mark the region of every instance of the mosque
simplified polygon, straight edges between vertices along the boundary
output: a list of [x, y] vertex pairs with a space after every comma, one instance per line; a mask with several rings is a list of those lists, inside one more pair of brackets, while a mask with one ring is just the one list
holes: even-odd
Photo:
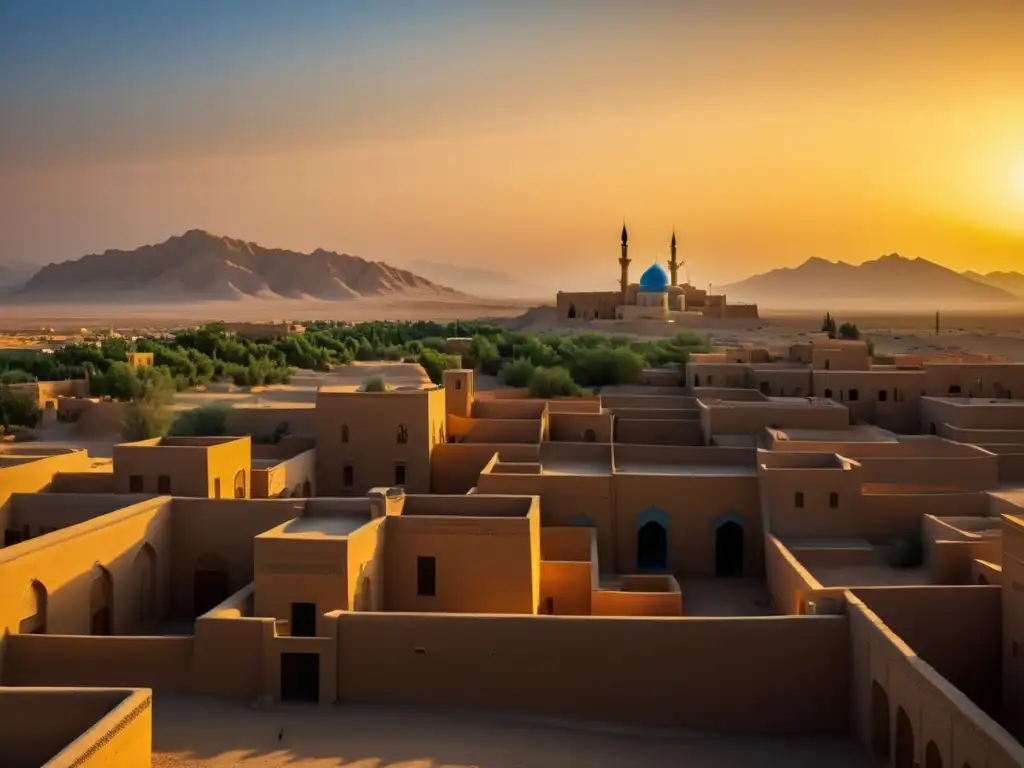
[[695, 287], [688, 282], [680, 284], [676, 237], [673, 231], [670, 243], [670, 256], [667, 270], [656, 261], [643, 272], [638, 283], [631, 283], [629, 277], [628, 232], [624, 223], [621, 234], [620, 286], [618, 291], [588, 292], [558, 292], [557, 297], [557, 311], [559, 323], [569, 325], [616, 323], [638, 321], [654, 321], [698, 327], [712, 321], [758, 318], [758, 307], [753, 304], [728, 304], [725, 295], [713, 294]]

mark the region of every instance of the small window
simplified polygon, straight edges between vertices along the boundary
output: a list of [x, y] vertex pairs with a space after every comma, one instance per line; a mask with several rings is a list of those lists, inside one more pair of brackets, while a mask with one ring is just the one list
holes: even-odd
[[417, 596], [436, 596], [436, 559], [432, 556], [419, 556], [417, 559]]
[[161, 494], [168, 495], [171, 493], [171, 479], [169, 475], [159, 475], [157, 479], [157, 492]]
[[143, 477], [140, 475], [131, 475], [129, 479], [129, 492], [134, 493], [142, 493], [144, 488]]
[[347, 488], [354, 486], [354, 475], [353, 466], [349, 464], [343, 466], [343, 486]]
[[290, 630], [293, 637], [316, 637], [316, 603], [292, 603], [291, 608], [291, 625]]
[[834, 509], [838, 508], [839, 504], [839, 494], [836, 492], [831, 492], [829, 498], [830, 508]]
[[404, 486], [406, 482], [406, 465], [400, 463], [395, 465], [395, 486]]
[[554, 598], [550, 596], [545, 598], [545, 613], [548, 615], [554, 615]]
[[587, 429], [584, 431], [583, 438], [584, 442], [589, 442], [591, 443], [596, 442], [596, 432], [592, 429]]
[[952, 395], [957, 394], [961, 394], [962, 390], [959, 385], [951, 385], [949, 388], [948, 393]]
[[460, 391], [461, 387], [461, 379], [456, 379], [455, 384], [455, 389]]
[[885, 390], [879, 390], [878, 395], [878, 402], [886, 402], [888, 398], [888, 392]]
[[406, 427], [404, 424], [400, 424], [397, 429], [397, 444], [408, 444], [408, 432]]
[[832, 391], [829, 387], [824, 390], [824, 397], [827, 398], [832, 398]]
[[713, 383], [713, 377], [710, 375], [708, 375], [707, 380], [707, 387], [711, 387]]
[[830, 369], [830, 359], [825, 358], [824, 367], [825, 371]]
[[694, 382], [693, 386], [696, 387], [700, 387], [700, 378], [699, 374], [695, 374], [694, 377]]
[[795, 492], [795, 506], [798, 508], [804, 508], [804, 492]]
[[859, 389], [849, 389], [849, 399], [851, 402], [859, 400]]
[[221, 498], [222, 494], [221, 479], [218, 477], [214, 479], [214, 498]]
[[341, 443], [345, 444], [349, 442], [349, 429], [347, 424], [343, 424], [341, 428]]

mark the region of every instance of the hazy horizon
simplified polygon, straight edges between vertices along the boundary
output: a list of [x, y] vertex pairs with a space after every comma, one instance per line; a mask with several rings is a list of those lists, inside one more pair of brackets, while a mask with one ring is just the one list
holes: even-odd
[[673, 225], [695, 283], [725, 283], [815, 257], [859, 263], [894, 251], [964, 271], [1020, 270], [1024, 252], [1024, 4], [1007, 0], [930, 3], [927, 10], [871, 0], [850, 6], [797, 0], [770, 3], [649, 0], [634, 10], [615, 2], [564, 0], [552, 6], [457, 0], [366, 5], [322, 0], [178, 3], [157, 8], [107, 0], [82, 5], [65, 1], [0, 7], [0, 102], [6, 106], [0, 134], [0, 263], [62, 261], [111, 248], [132, 249], [195, 228], [289, 250], [331, 249], [403, 266], [420, 259], [504, 271], [567, 289], [598, 286], [617, 278], [618, 229], [626, 218], [635, 266], [665, 258]]

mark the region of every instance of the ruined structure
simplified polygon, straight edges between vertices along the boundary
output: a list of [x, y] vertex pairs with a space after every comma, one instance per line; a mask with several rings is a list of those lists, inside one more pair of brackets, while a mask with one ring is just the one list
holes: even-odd
[[[321, 390], [309, 412], [274, 412], [292, 423], [291, 436], [270, 445], [243, 438], [169, 439], [117, 446], [111, 462], [93, 460], [85, 452], [10, 444], [0, 452], [0, 622], [3, 626], [0, 707], [5, 752], [21, 763], [87, 765], [114, 747], [147, 764], [150, 689], [272, 701], [417, 703], [738, 733], [849, 735], [884, 765], [1007, 768], [1024, 764], [1024, 656], [1024, 365], [873, 361], [864, 345], [822, 339], [785, 350], [735, 349], [692, 361], [684, 385], [611, 388], [589, 398], [537, 400], [518, 390], [476, 391], [472, 370], [447, 371], [443, 387], [376, 392]], [[25, 724], [43, 711], [54, 727], [41, 742]], [[237, 429], [257, 436], [273, 425], [251, 423]]]

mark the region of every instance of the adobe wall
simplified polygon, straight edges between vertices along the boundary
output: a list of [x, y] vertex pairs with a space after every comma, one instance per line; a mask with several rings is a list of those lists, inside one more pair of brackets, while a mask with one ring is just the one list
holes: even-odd
[[346, 610], [380, 611], [384, 609], [384, 576], [385, 572], [383, 554], [385, 550], [386, 516], [371, 521], [349, 534], [347, 541], [347, 598], [344, 606]]
[[147, 587], [139, 575], [137, 558], [142, 557], [145, 543], [152, 548], [155, 571], [154, 583], [156, 619], [162, 618], [170, 585], [171, 520], [169, 499], [157, 498], [0, 550], [0, 583], [13, 586], [0, 593], [0, 627], [17, 633], [22, 620], [36, 615], [37, 607], [33, 582], [37, 581], [46, 592], [46, 630], [50, 634], [89, 635], [91, 626], [90, 594], [93, 580], [102, 576], [104, 568], [112, 583], [111, 619], [113, 634], [128, 634], [137, 628], [140, 599]]
[[[385, 533], [387, 544], [384, 550], [384, 609], [388, 611], [428, 611], [433, 612], [530, 614], [536, 611], [536, 585], [532, 535], [529, 518], [443, 518], [400, 515], [388, 518]], [[435, 596], [417, 595], [417, 559], [421, 556], [435, 557]]]
[[866, 749], [873, 751], [876, 734], [881, 732], [884, 743], [887, 730], [890, 755], [897, 731], [898, 714], [901, 709], [910, 727], [909, 739], [913, 744], [914, 763], [923, 765], [927, 743], [934, 742], [944, 765], [1007, 768], [1024, 764], [1024, 751], [1009, 734], [938, 673], [901, 640], [857, 596], [847, 593], [847, 608], [851, 635], [852, 675], [852, 721], [854, 735]]
[[[266, 469], [253, 469], [251, 475], [250, 498], [302, 497], [315, 495], [315, 473], [316, 467], [315, 450], [308, 450]], [[304, 490], [308, 481], [309, 493]]]
[[681, 365], [679, 369], [655, 369], [645, 368], [641, 373], [638, 383], [647, 386], [667, 387], [682, 386], [684, 382], [684, 377]]
[[[797, 467], [780, 469], [763, 467], [759, 470], [761, 498], [765, 515], [770, 519], [770, 531], [780, 537], [856, 537], [866, 535], [863, 511], [864, 503], [857, 469]], [[800, 456], [808, 457], [812, 454], [775, 453], [762, 456], [774, 463]], [[835, 494], [836, 507], [832, 507], [832, 494]]]
[[385, 702], [522, 712], [543, 716], [729, 732], [814, 733], [845, 733], [849, 726], [849, 631], [845, 617], [776, 617], [740, 619], [461, 616], [349, 613], [338, 615], [338, 692], [343, 701]]
[[585, 324], [589, 321], [596, 319], [614, 320], [616, 316], [616, 310], [622, 304], [623, 298], [619, 291], [612, 292], [586, 292], [572, 293], [558, 292], [556, 296], [556, 310], [559, 323], [568, 325]]
[[998, 564], [1002, 563], [1002, 542], [997, 538], [986, 537], [972, 540], [956, 541], [936, 541], [930, 544], [927, 559], [927, 564], [932, 583], [942, 585], [962, 585], [974, 583], [972, 576], [974, 569], [974, 561], [979, 559], [988, 562]]
[[541, 418], [547, 409], [547, 401], [538, 399], [518, 399], [516, 400], [478, 400], [473, 403], [471, 415], [473, 419], [514, 420], [537, 420]]
[[465, 419], [449, 416], [449, 438], [468, 443], [500, 444], [505, 443], [536, 444], [542, 439], [544, 422], [540, 420], [512, 419]]
[[611, 475], [516, 475], [491, 473], [480, 475], [476, 491], [480, 494], [534, 495], [540, 497], [541, 526], [567, 526], [579, 521], [583, 514], [596, 526], [600, 559], [604, 570], [614, 571], [614, 565], [613, 484]]
[[13, 634], [6, 638], [2, 684], [18, 686], [91, 686], [142, 687], [168, 691], [187, 691], [191, 689], [191, 670], [193, 651], [193, 636], [89, 636]]
[[549, 440], [571, 442], [589, 442], [608, 443], [612, 442], [612, 414], [558, 413], [551, 413], [549, 427]]
[[1003, 556], [1001, 580], [1002, 585], [1003, 645], [1003, 695], [1002, 722], [1019, 739], [1024, 738], [1024, 665], [1020, 657], [1020, 647], [1024, 640], [1024, 523], [1018, 517], [1002, 517]]
[[[864, 483], [930, 485], [969, 491], [980, 491], [999, 486], [999, 462], [994, 455], [980, 456], [944, 457], [933, 456], [885, 458], [858, 457], [857, 461], [861, 465]], [[839, 454], [849, 455], [840, 448]]]
[[270, 618], [244, 617], [240, 618], [219, 618], [207, 615], [196, 619], [192, 679], [193, 690], [200, 694], [251, 699], [262, 695], [268, 691], [267, 671], [270, 648], [274, 638], [274, 620]]
[[[212, 497], [209, 461], [209, 447], [183, 446], [159, 446], [159, 440], [150, 440], [143, 443], [130, 443], [113, 446], [113, 459], [115, 488], [118, 493], [132, 493], [132, 476], [141, 478], [141, 492], [157, 494], [161, 475], [169, 478], [172, 494], [180, 496]], [[230, 476], [222, 491], [230, 494], [232, 486]], [[244, 466], [248, 469], [248, 459]]]
[[171, 551], [175, 554], [171, 563], [171, 612], [177, 616], [193, 616], [193, 580], [196, 561], [202, 556], [213, 556], [222, 562], [227, 571], [230, 591], [236, 591], [253, 581], [254, 565], [254, 536], [302, 515], [305, 504], [300, 500], [249, 500], [174, 498], [171, 520]]
[[431, 493], [449, 494], [456, 493], [465, 493], [477, 485], [480, 474], [496, 455], [501, 462], [538, 462], [540, 454], [539, 444], [489, 444], [467, 443], [444, 443], [436, 446], [432, 455], [431, 468]]
[[822, 585], [814, 578], [781, 541], [771, 534], [765, 534], [764, 541], [765, 552], [764, 559], [767, 582], [776, 610], [785, 615], [802, 615], [809, 597], [816, 590], [822, 589]]
[[127, 494], [105, 494], [71, 495], [47, 492], [37, 494], [14, 496], [11, 501], [10, 527], [29, 531], [32, 537], [42, 534], [41, 528], [61, 529], [87, 521], [108, 513], [150, 500], [152, 496]]
[[9, 503], [11, 495], [15, 493], [38, 493], [48, 488], [57, 472], [67, 472], [84, 471], [90, 467], [92, 461], [84, 450], [76, 452], [45, 457], [25, 464], [0, 469], [0, 528], [7, 528], [10, 512]]
[[58, 413], [63, 415], [65, 421], [74, 421], [73, 436], [80, 439], [119, 435], [123, 432], [125, 410], [124, 403], [108, 400], [82, 399], [62, 399], [58, 402]]
[[983, 710], [993, 715], [997, 714], [1001, 703], [1002, 677], [1002, 657], [1001, 587], [995, 586], [903, 586], [853, 589], [853, 593], [923, 660]]
[[720, 524], [731, 519], [743, 527], [743, 573], [747, 576], [760, 576], [764, 571], [764, 555], [758, 479], [756, 475], [743, 476], [715, 475], [703, 476], [635, 475], [619, 473], [615, 475], [614, 512], [616, 546], [615, 557], [608, 569], [603, 551], [601, 555], [602, 568], [619, 573], [632, 573], [638, 570], [638, 530], [647, 518], [643, 515], [653, 508], [664, 513], [668, 521], [668, 570], [684, 576], [712, 576], [715, 572], [715, 534]]
[[615, 442], [622, 444], [688, 446], [699, 446], [704, 444], [704, 437], [700, 422], [691, 420], [638, 419], [615, 416]]
[[741, 363], [687, 363], [686, 368], [687, 385], [694, 389], [703, 387], [748, 388], [752, 385], [751, 375], [752, 371], [749, 364]]
[[808, 397], [812, 395], [812, 373], [810, 369], [792, 368], [783, 368], [755, 368], [751, 371], [750, 384], [753, 388], [766, 395], [774, 397]]
[[684, 599], [676, 584], [677, 590], [666, 592], [650, 592], [597, 589], [592, 594], [592, 616], [642, 617], [681, 617], [684, 612]]
[[274, 535], [257, 538], [254, 543], [255, 615], [290, 622], [292, 603], [313, 603], [316, 607], [315, 634], [323, 637], [328, 631], [320, 617], [326, 612], [348, 608], [347, 557], [347, 539], [340, 537], [297, 538]]
[[588, 616], [593, 613], [592, 598], [595, 593], [596, 562], [583, 561], [541, 560], [539, 571], [540, 575], [539, 604], [538, 612], [548, 614], [563, 616]]
[[1024, 391], [1024, 365], [1016, 364], [979, 364], [975, 365], [963, 363], [952, 364], [932, 363], [924, 363], [926, 390], [929, 396], [946, 397], [952, 395], [964, 395], [969, 397], [1005, 399], [1011, 397], [1022, 399]]
[[0, 741], [3, 745], [3, 764], [13, 766], [46, 766], [50, 768], [68, 768], [109, 764], [115, 759], [119, 765], [143, 766], [151, 763], [151, 711], [152, 697], [150, 691], [130, 691], [105, 688], [81, 689], [26, 688], [0, 691]]
[[115, 492], [116, 488], [113, 471], [88, 471], [86, 472], [59, 472], [54, 477], [48, 492], [66, 494], [110, 494]]
[[983, 516], [987, 515], [988, 499], [985, 493], [875, 493], [863, 495], [861, 499], [861, 535], [874, 541], [881, 541], [919, 529], [922, 515], [926, 513], [941, 517], [960, 516]]
[[850, 420], [847, 409], [829, 405], [794, 405], [783, 402], [742, 404], [718, 402], [709, 406], [709, 422], [705, 426], [705, 433], [709, 435], [724, 434], [742, 434], [755, 435], [761, 433], [766, 427], [799, 428], [824, 430], [843, 429], [849, 426]]
[[609, 394], [602, 394], [600, 399], [603, 407], [615, 410], [620, 409], [633, 409], [682, 410], [694, 410], [697, 406], [696, 400], [692, 397], [681, 393], [669, 394], [652, 394], [617, 392]]

